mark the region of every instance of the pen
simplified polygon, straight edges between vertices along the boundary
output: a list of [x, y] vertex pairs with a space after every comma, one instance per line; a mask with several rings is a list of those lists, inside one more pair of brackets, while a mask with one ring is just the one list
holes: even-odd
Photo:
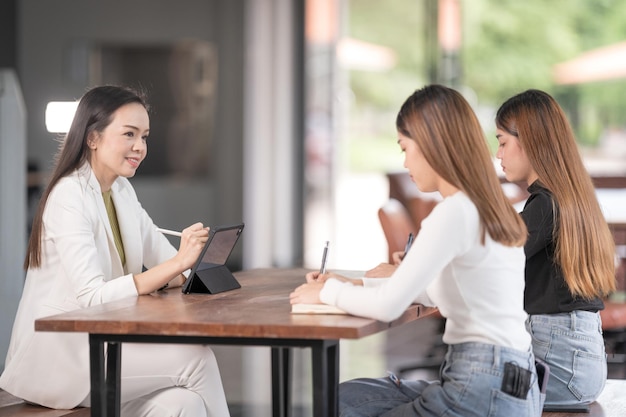
[[405, 257], [413, 242], [414, 237], [412, 233], [409, 233], [408, 239], [406, 244], [405, 247], [403, 258]]
[[322, 274], [326, 273], [326, 269], [327, 257], [329, 245], [329, 241], [326, 241], [326, 243], [323, 252], [322, 261], [320, 270], [320, 274]]
[[178, 236], [178, 237], [182, 236], [182, 233], [177, 231], [174, 231], [166, 229], [160, 228], [156, 228], [157, 231], [167, 235]]

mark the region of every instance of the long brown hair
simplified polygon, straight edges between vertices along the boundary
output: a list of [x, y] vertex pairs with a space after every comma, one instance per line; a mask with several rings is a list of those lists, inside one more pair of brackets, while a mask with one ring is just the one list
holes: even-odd
[[564, 278], [572, 294], [585, 298], [602, 297], [615, 290], [614, 240], [599, 205], [591, 178], [585, 168], [571, 127], [564, 112], [554, 98], [540, 90], [527, 90], [507, 100], [499, 109], [496, 116], [496, 126], [517, 138], [538, 178], [539, 183], [552, 193], [554, 200], [554, 226], [553, 233], [556, 261], [563, 271]]
[[515, 211], [502, 190], [480, 123], [468, 102], [457, 91], [441, 85], [430, 85], [416, 91], [406, 100], [397, 116], [396, 125], [398, 132], [415, 141], [431, 167], [446, 181], [465, 193], [477, 207], [481, 224], [483, 244], [486, 232], [494, 240], [508, 246], [520, 246], [525, 243], [527, 231], [522, 219]]
[[91, 89], [81, 98], [69, 130], [63, 141], [61, 141], [55, 159], [55, 164], [48, 184], [41, 197], [33, 220], [32, 229], [28, 244], [26, 257], [24, 263], [24, 269], [41, 267], [41, 243], [43, 231], [43, 213], [50, 193], [56, 184], [64, 177], [70, 174], [89, 160], [90, 152], [87, 141], [91, 134], [95, 132], [102, 132], [112, 121], [112, 114], [125, 104], [138, 103], [148, 110], [149, 108], [142, 94], [129, 88], [113, 86], [99, 86]]

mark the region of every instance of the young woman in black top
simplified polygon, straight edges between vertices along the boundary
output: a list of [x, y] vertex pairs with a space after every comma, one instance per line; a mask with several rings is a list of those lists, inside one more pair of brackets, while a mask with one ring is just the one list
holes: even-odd
[[527, 327], [533, 339], [533, 350], [536, 357], [548, 363], [550, 367], [545, 406], [564, 405], [583, 405], [594, 401], [603, 389], [607, 374], [606, 357], [599, 313], [604, 307], [602, 299], [615, 289], [614, 241], [599, 205], [591, 179], [584, 166], [571, 128], [562, 109], [550, 95], [538, 90], [528, 90], [509, 99], [498, 110], [496, 118], [496, 135], [500, 145], [497, 154], [508, 181], [527, 183], [530, 195], [521, 214], [527, 226], [529, 234], [525, 247], [526, 259], [525, 277], [526, 283], [524, 302], [528, 316]]

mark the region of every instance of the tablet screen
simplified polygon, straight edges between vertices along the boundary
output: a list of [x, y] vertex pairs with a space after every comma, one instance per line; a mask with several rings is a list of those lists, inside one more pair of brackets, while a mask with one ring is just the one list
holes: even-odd
[[205, 251], [201, 260], [202, 263], [217, 264], [221, 265], [225, 264], [239, 237], [243, 228], [243, 225], [233, 225], [235, 226], [219, 227], [215, 228], [213, 235]]

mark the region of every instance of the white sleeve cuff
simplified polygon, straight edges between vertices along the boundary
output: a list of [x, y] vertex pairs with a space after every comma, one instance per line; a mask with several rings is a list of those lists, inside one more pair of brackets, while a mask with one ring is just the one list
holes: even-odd
[[342, 286], [351, 284], [344, 282], [342, 282], [336, 279], [330, 278], [324, 284], [320, 293], [320, 300], [325, 304], [336, 306]]
[[366, 287], [375, 287], [379, 286], [383, 283], [384, 283], [387, 278], [370, 278], [364, 277], [362, 278], [363, 286]]
[[101, 289], [101, 302], [103, 303], [113, 301], [124, 298], [138, 295], [137, 289], [135, 285], [133, 274], [128, 274], [107, 282]]

